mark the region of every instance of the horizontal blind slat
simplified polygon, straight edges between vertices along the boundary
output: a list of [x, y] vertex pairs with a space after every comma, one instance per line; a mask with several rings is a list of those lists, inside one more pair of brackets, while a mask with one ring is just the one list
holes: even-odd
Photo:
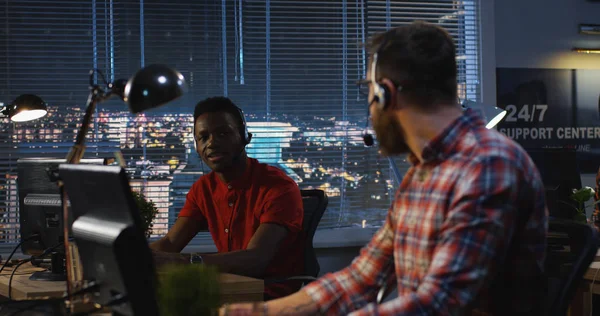
[[[376, 148], [365, 148], [361, 141], [366, 119], [366, 100], [358, 92], [355, 82], [364, 78], [366, 62], [362, 45], [372, 33], [417, 20], [426, 20], [445, 27], [457, 43], [459, 94], [477, 101], [480, 89], [478, 1], [452, 1], [448, 0], [414, 1], [333, 0], [313, 1], [271, 0], [269, 9], [266, 1], [243, 1], [240, 16], [239, 1], [225, 1], [225, 21], [222, 20], [222, 0], [145, 1], [143, 47], [140, 31], [139, 1], [113, 0], [112, 24], [107, 0], [96, 0], [96, 43], [93, 36], [93, 8], [88, 0], [55, 1], [19, 0], [0, 5], [0, 16], [7, 17], [0, 27], [0, 101], [8, 102], [23, 93], [40, 94], [50, 105], [50, 114], [39, 121], [15, 124], [0, 118], [0, 239], [0, 245], [18, 240], [18, 212], [16, 182], [16, 159], [20, 157], [65, 157], [75, 137], [87, 95], [88, 72], [94, 65], [113, 78], [128, 78], [140, 68], [144, 50], [144, 64], [163, 63], [182, 71], [189, 86], [188, 93], [171, 104], [139, 116], [128, 114], [126, 105], [116, 99], [100, 104], [88, 135], [87, 156], [110, 156], [119, 149], [125, 157], [132, 187], [143, 192], [156, 203], [160, 212], [155, 224], [154, 238], [161, 236], [176, 219], [192, 183], [209, 171], [193, 151], [191, 114], [196, 103], [206, 97], [225, 94], [244, 109], [254, 138], [248, 149], [249, 155], [282, 169], [302, 187], [324, 189], [329, 196], [329, 206], [320, 224], [321, 228], [346, 226], [379, 225], [384, 221], [397, 182], [387, 160], [379, 156]], [[211, 242], [210, 233], [199, 233], [191, 244]], [[396, 162], [402, 174], [408, 169], [408, 163], [399, 157]], [[267, 8], [269, 12], [269, 26], [267, 30]]]

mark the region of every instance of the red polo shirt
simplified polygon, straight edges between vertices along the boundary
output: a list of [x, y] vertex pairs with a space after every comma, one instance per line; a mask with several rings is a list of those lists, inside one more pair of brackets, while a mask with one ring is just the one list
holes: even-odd
[[[296, 183], [281, 170], [266, 164], [259, 163], [256, 159], [248, 158], [247, 169], [242, 177], [229, 183], [224, 183], [214, 171], [204, 176], [194, 183], [187, 195], [185, 205], [178, 216], [185, 217], [192, 217], [201, 223], [202, 227], [208, 227], [218, 251], [227, 252], [245, 249], [260, 224], [265, 223], [277, 224], [287, 228], [288, 234], [265, 272], [265, 278], [277, 278], [302, 275], [304, 258], [304, 237], [302, 233], [303, 207], [300, 191]], [[265, 287], [265, 293], [273, 297], [278, 297], [290, 294], [299, 289], [293, 285], [277, 284]]]

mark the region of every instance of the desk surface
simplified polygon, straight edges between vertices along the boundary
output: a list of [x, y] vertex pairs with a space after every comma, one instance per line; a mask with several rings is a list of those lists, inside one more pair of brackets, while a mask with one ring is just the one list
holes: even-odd
[[[11, 292], [11, 297], [16, 300], [31, 299], [36, 299], [52, 297], [60, 297], [64, 295], [66, 290], [66, 286], [65, 282], [47, 281], [35, 281], [29, 280], [30, 275], [36, 271], [43, 271], [44, 269], [34, 267], [29, 264], [25, 264], [16, 271], [12, 281]], [[230, 274], [221, 274], [220, 277], [221, 298], [223, 303], [230, 303], [246, 301], [263, 301], [264, 284], [263, 280], [242, 276]], [[12, 267], [4, 270], [0, 275], [0, 296], [8, 297], [8, 287], [10, 275], [12, 271]]]
[[588, 269], [584, 275], [584, 279], [589, 280], [587, 281], [592, 281], [600, 283], [600, 262], [593, 262]]

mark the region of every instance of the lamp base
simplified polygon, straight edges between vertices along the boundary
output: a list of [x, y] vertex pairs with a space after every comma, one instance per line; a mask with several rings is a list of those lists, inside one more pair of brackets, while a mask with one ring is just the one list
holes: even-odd
[[33, 273], [29, 278], [29, 280], [36, 281], [65, 281], [68, 279], [67, 278], [66, 274], [55, 273], [50, 271], [40, 271]]
[[67, 277], [65, 267], [65, 258], [64, 254], [56, 252], [51, 253], [51, 264], [50, 271], [39, 271], [32, 274], [28, 279], [35, 281], [66, 281]]

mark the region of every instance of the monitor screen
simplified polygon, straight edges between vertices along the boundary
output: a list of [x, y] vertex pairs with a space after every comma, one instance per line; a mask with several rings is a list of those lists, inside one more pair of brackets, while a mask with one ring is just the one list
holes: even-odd
[[[59, 165], [66, 162], [64, 158], [25, 158], [17, 160], [17, 184], [19, 200], [19, 219], [21, 240], [24, 240], [37, 233], [40, 237], [23, 243], [22, 248], [23, 253], [27, 255], [38, 255], [48, 248], [53, 247], [63, 241], [62, 204], [59, 189], [55, 180], [51, 179], [51, 173], [57, 174]], [[82, 159], [80, 163], [85, 164], [96, 164], [101, 165], [106, 163], [106, 159]], [[61, 251], [60, 247], [56, 250]]]
[[141, 226], [141, 219], [124, 169], [117, 166], [68, 165], [63, 163], [60, 167], [60, 175], [71, 202], [72, 211], [75, 218], [72, 227], [73, 236], [78, 248], [82, 264], [84, 280], [99, 282], [99, 291], [93, 297], [94, 303], [106, 306], [124, 296], [128, 302], [112, 306], [112, 310], [124, 315], [159, 315], [155, 297], [156, 279], [152, 254]]

